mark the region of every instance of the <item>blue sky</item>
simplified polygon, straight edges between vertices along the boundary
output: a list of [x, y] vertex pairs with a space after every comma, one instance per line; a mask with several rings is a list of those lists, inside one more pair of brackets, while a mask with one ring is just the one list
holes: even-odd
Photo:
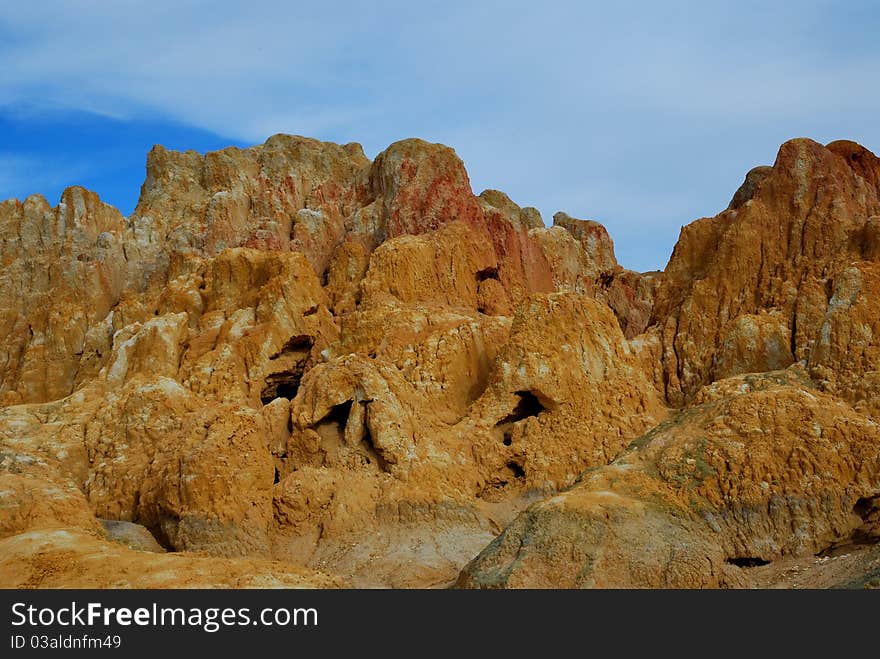
[[880, 152], [880, 10], [876, 2], [617, 2], [421, 2], [132, 2], [0, 0], [0, 199], [42, 192], [54, 203], [67, 184], [85, 185], [128, 214], [133, 208], [144, 176], [145, 154], [152, 144], [200, 151], [259, 143], [278, 131], [340, 142], [359, 141], [371, 157], [396, 139], [414, 136], [451, 145], [465, 161], [476, 193], [490, 187], [505, 190], [518, 204], [538, 206], [548, 224], [555, 210], [603, 222], [611, 233], [622, 265], [642, 270], [664, 267], [682, 224], [722, 210], [750, 167], [772, 163], [780, 142], [803, 135], [823, 142], [848, 137]]

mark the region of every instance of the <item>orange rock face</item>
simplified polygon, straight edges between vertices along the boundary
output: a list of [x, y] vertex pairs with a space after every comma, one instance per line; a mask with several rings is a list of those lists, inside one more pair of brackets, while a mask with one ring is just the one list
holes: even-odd
[[3, 265], [0, 277], [0, 329], [4, 339], [0, 351], [0, 363], [4, 364], [0, 379], [0, 400], [6, 404], [52, 400], [63, 397], [96, 373], [92, 364], [82, 364], [84, 355], [93, 339], [89, 332], [117, 305], [124, 286], [125, 268], [124, 240], [125, 220], [117, 210], [101, 202], [96, 194], [80, 188], [68, 188], [57, 207], [51, 208], [43, 197], [35, 195], [22, 202], [12, 200], [0, 204], [0, 257]]
[[[778, 364], [808, 359], [814, 347], [837, 279], [852, 263], [870, 258], [874, 253], [871, 217], [880, 212], [880, 159], [852, 142], [834, 142], [825, 147], [804, 138], [784, 143], [772, 168], [751, 171], [728, 210], [713, 218], [699, 220], [684, 228], [659, 288], [651, 320], [657, 325], [663, 349], [663, 386], [669, 402], [680, 405], [711, 379], [715, 356], [726, 341], [737, 340], [732, 334], [755, 333], [779, 337], [789, 336], [788, 354], [778, 354], [770, 360]], [[751, 321], [740, 316], [776, 311], [778, 326], [771, 328], [762, 320], [762, 329], [746, 330]]]
[[[139, 205], [128, 219], [82, 188], [69, 188], [55, 209], [39, 196], [0, 203], [0, 324], [7, 338], [0, 349], [0, 585], [39, 587], [307, 586], [486, 587], [725, 587], [826, 584], [862, 578], [880, 536], [880, 160], [859, 145], [795, 140], [782, 145], [775, 165], [751, 170], [726, 211], [685, 227], [665, 273], [635, 273], [618, 266], [610, 236], [600, 224], [558, 213], [547, 228], [536, 209], [520, 207], [498, 190], [473, 194], [464, 166], [450, 148], [417, 140], [398, 141], [370, 162], [360, 148], [277, 134], [261, 146], [208, 153], [151, 150]], [[843, 550], [859, 557], [830, 573], [813, 555]]]
[[839, 546], [871, 545], [880, 540], [876, 491], [880, 478], [880, 463], [877, 459], [880, 425], [845, 404], [813, 389], [804, 376], [795, 371], [721, 380], [698, 393], [695, 403], [637, 441], [620, 458], [586, 475], [576, 487], [528, 508], [464, 570], [459, 584], [468, 587], [639, 587], [666, 588], [755, 587], [771, 565], [793, 555], [812, 559]]

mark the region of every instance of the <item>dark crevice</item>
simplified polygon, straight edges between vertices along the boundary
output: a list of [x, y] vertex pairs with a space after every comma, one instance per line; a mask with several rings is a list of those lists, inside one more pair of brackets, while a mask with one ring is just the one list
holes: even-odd
[[307, 335], [297, 335], [292, 337], [282, 346], [281, 350], [270, 356], [269, 360], [275, 360], [284, 355], [298, 352], [309, 353], [314, 344], [313, 338]]
[[877, 544], [880, 540], [880, 495], [859, 498], [853, 508], [853, 513], [861, 519], [862, 524], [853, 530], [849, 536], [835, 541], [815, 554], [820, 557], [834, 556], [845, 551], [850, 551], [857, 548]]
[[518, 422], [530, 417], [536, 417], [547, 409], [535, 394], [529, 391], [517, 391], [516, 394], [520, 399], [512, 412], [497, 422], [495, 427]]
[[[261, 392], [261, 402], [265, 405], [278, 398], [285, 398], [291, 401], [296, 396], [303, 373], [302, 365], [298, 364], [292, 369], [286, 370], [268, 375], [264, 381], [264, 386]], [[290, 430], [293, 430], [289, 423]]]
[[825, 292], [826, 298], [829, 302], [833, 296], [834, 290], [834, 283], [831, 278], [827, 278], [824, 283], [825, 287]]
[[526, 475], [523, 466], [513, 461], [509, 461], [506, 465], [506, 467], [513, 475], [515, 479], [524, 479]]
[[499, 280], [498, 267], [488, 267], [478, 271], [476, 274], [476, 278], [478, 282], [485, 281], [489, 279]]
[[508, 428], [503, 434], [503, 439], [502, 441], [504, 446], [511, 446], [512, 444], [512, 434], [510, 430]]
[[368, 464], [372, 464], [374, 461], [381, 471], [387, 471], [388, 469], [387, 461], [383, 457], [381, 451], [376, 447], [368, 425], [365, 421], [364, 426], [364, 434], [362, 441], [366, 447], [367, 451], [366, 459]]
[[315, 305], [310, 307], [303, 311], [303, 315], [304, 317], [309, 316], [316, 314], [318, 310], [318, 307], [319, 306]]
[[172, 541], [171, 536], [176, 530], [180, 522], [180, 518], [178, 515], [166, 510], [161, 510], [155, 523], [145, 525], [157, 541], [167, 552], [172, 553], [178, 551]]
[[772, 562], [758, 557], [732, 557], [725, 560], [727, 563], [742, 568], [750, 568], [764, 566]]
[[880, 541], [880, 495], [870, 497], [865, 497], [858, 499], [853, 509], [854, 513], [859, 516], [863, 523], [859, 528], [855, 530], [852, 536], [852, 541], [856, 544], [873, 544]]
[[291, 400], [295, 398], [298, 388], [298, 381], [288, 381], [278, 385], [277, 390], [277, 397], [282, 397]]
[[353, 402], [351, 399], [346, 402], [333, 406], [325, 417], [320, 420], [320, 424], [334, 423], [339, 427], [340, 431], [344, 430], [347, 423]]
[[264, 405], [278, 398], [285, 398], [291, 401], [296, 395], [305, 369], [305, 365], [314, 343], [313, 337], [305, 335], [296, 335], [289, 338], [278, 352], [270, 357], [271, 362], [285, 357], [285, 363], [278, 366], [289, 366], [266, 376], [261, 394], [261, 400]]
[[873, 497], [863, 497], [858, 499], [852, 511], [864, 521], [867, 522], [869, 517], [874, 513], [880, 512], [880, 495]]
[[611, 272], [605, 272], [607, 273], [602, 273], [598, 276], [597, 283], [604, 289], [608, 289], [612, 284], [614, 280], [614, 274]]
[[277, 467], [274, 470], [274, 484], [276, 484], [280, 483], [280, 473]]
[[[351, 400], [334, 406], [314, 427], [322, 436], [329, 430], [335, 437], [335, 441], [344, 442], [346, 427], [354, 404], [366, 406], [369, 401], [355, 402]], [[365, 408], [363, 418], [362, 433], [358, 444], [351, 447], [357, 452], [361, 454], [367, 464], [376, 466], [380, 471], [388, 471], [388, 463], [383, 454], [382, 450], [376, 445], [369, 427], [367, 416], [369, 412]]]

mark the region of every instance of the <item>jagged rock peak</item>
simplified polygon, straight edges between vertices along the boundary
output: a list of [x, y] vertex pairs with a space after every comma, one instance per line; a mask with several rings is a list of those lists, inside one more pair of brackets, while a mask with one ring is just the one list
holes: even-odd
[[55, 208], [39, 195], [0, 206], [0, 586], [194, 586], [739, 587], [868, 583], [880, 564], [880, 166], [871, 152], [851, 142], [786, 141], [772, 166], [751, 170], [725, 211], [685, 226], [664, 273], [633, 273], [617, 264], [611, 239], [601, 224], [556, 213], [552, 227], [498, 190], [474, 195], [464, 165], [450, 147], [404, 139], [369, 161], [359, 147], [278, 134], [259, 146], [200, 154], [153, 148], [139, 205], [128, 219], [81, 187], [68, 188]]

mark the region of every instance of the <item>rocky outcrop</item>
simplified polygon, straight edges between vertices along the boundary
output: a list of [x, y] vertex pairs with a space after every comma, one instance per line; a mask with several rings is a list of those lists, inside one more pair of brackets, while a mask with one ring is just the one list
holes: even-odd
[[65, 189], [59, 204], [53, 209], [42, 196], [34, 195], [21, 202], [13, 200], [0, 203], [0, 260], [3, 266], [0, 275], [0, 333], [4, 338], [0, 350], [0, 402], [7, 404], [53, 400], [66, 395], [95, 374], [94, 363], [83, 363], [92, 339], [91, 331], [118, 303], [124, 284], [125, 271], [124, 238], [125, 220], [117, 210], [101, 202], [96, 194], [77, 187]]
[[229, 148], [204, 155], [191, 151], [180, 154], [156, 145], [147, 157], [147, 175], [138, 205], [128, 223], [126, 255], [134, 263], [128, 280], [131, 287], [142, 290], [154, 281], [163, 283], [168, 267], [168, 255], [174, 253], [213, 256], [230, 247], [251, 247], [279, 251], [300, 250], [318, 270], [323, 270], [334, 248], [346, 233], [345, 218], [353, 214], [366, 194], [369, 162], [358, 144], [337, 145], [299, 137], [276, 135], [260, 146], [245, 149]]
[[[0, 351], [0, 585], [41, 587], [306, 586], [486, 587], [551, 586], [749, 587], [785, 584], [795, 563], [819, 583], [860, 582], [877, 538], [880, 294], [879, 168], [876, 157], [858, 145], [795, 140], [782, 145], [775, 166], [752, 169], [726, 211], [686, 226], [665, 272], [636, 273], [617, 264], [611, 239], [601, 224], [558, 213], [546, 228], [537, 212], [492, 189], [474, 196], [464, 166], [450, 148], [417, 140], [398, 141], [370, 162], [357, 144], [337, 145], [278, 134], [259, 146], [207, 154], [152, 149], [139, 205], [128, 219], [82, 188], [69, 188], [55, 209], [40, 197], [0, 203], [0, 325], [8, 337]], [[846, 546], [859, 555], [832, 574], [802, 562]]]
[[616, 261], [612, 240], [603, 226], [595, 221], [575, 219], [563, 212], [554, 214], [553, 227], [530, 230], [530, 236], [540, 244], [553, 274], [554, 284], [557, 290], [572, 290], [590, 295], [604, 302], [613, 310], [626, 337], [630, 339], [644, 332], [648, 326], [653, 305], [653, 300], [660, 273], [639, 273], [622, 268]]
[[[472, 275], [485, 309], [511, 311], [510, 303], [531, 293], [555, 290], [547, 259], [527, 232], [541, 221], [535, 209], [521, 209], [501, 193], [490, 191], [474, 197], [463, 165], [450, 148], [413, 139], [395, 143], [370, 163], [358, 144], [339, 145], [279, 134], [259, 146], [244, 149], [230, 148], [206, 154], [171, 152], [157, 145], [147, 157], [147, 175], [136, 210], [127, 219], [82, 188], [70, 188], [54, 210], [42, 197], [4, 203], [0, 211], [3, 269], [0, 287], [0, 323], [11, 340], [3, 347], [4, 369], [0, 392], [5, 403], [54, 401], [88, 381], [106, 363], [109, 334], [173, 306], [201, 316], [204, 293], [194, 285], [213, 259], [234, 248], [251, 248], [278, 260], [284, 252], [300, 254], [327, 288], [333, 312], [352, 311], [360, 301], [361, 284], [374, 249], [396, 236], [404, 239], [379, 253], [386, 260], [408, 245], [409, 238], [456, 223], [471, 230], [458, 241], [481, 246], [481, 258], [488, 263]], [[431, 262], [420, 261], [417, 267], [431, 267]], [[387, 267], [381, 260], [373, 271]]]
[[807, 361], [811, 374], [823, 389], [850, 402], [856, 409], [880, 421], [880, 343], [880, 305], [876, 304], [880, 296], [880, 261], [857, 263], [844, 270], [837, 277], [829, 304], [819, 327], [819, 332]]
[[586, 473], [575, 487], [528, 508], [464, 570], [458, 584], [467, 587], [638, 587], [671, 588], [748, 587], [753, 585], [751, 571], [789, 556], [813, 556], [839, 545], [880, 540], [877, 502], [880, 489], [879, 426], [846, 405], [814, 390], [800, 371], [722, 380], [699, 392], [695, 404], [635, 442], [625, 454], [604, 467]]
[[592, 263], [592, 269], [595, 275], [612, 271], [618, 266], [612, 240], [603, 225], [591, 220], [580, 220], [572, 217], [565, 213], [560, 211], [553, 216], [553, 226], [561, 227], [571, 234], [582, 247]]
[[749, 347], [730, 348], [731, 333], [751, 334], [743, 330], [753, 322], [738, 317], [776, 311], [782, 325], [769, 331], [778, 337], [790, 332], [788, 355], [776, 355], [774, 362], [808, 360], [815, 345], [837, 279], [853, 263], [873, 255], [870, 218], [880, 211], [880, 160], [864, 148], [850, 142], [833, 142], [826, 147], [805, 138], [784, 143], [772, 168], [752, 170], [728, 209], [714, 218], [702, 219], [684, 227], [657, 293], [651, 321], [657, 325], [663, 348], [663, 385], [668, 401], [679, 406], [711, 379], [717, 351], [727, 342], [724, 351], [748, 351]]

